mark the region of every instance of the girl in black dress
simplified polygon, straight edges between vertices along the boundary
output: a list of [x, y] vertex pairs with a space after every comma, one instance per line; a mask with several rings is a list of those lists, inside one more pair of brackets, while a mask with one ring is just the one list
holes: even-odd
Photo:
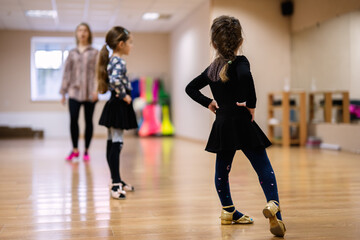
[[132, 37], [129, 31], [122, 27], [118, 26], [113, 28], [106, 34], [106, 43], [101, 50], [99, 56], [97, 69], [98, 89], [100, 93], [104, 93], [109, 89], [111, 92], [111, 98], [106, 102], [98, 124], [108, 127], [108, 135], [106, 155], [111, 174], [112, 181], [111, 196], [116, 199], [126, 199], [126, 191], [134, 191], [134, 187], [122, 181], [119, 170], [120, 160], [119, 156], [123, 145], [123, 129], [135, 129], [138, 127], [132, 103], [131, 92], [131, 85], [126, 74], [127, 71], [125, 62], [122, 58], [123, 55], [128, 55], [132, 47]]
[[[217, 57], [204, 72], [189, 83], [186, 88], [186, 93], [194, 100], [216, 114], [216, 119], [213, 124], [207, 145], [205, 150], [216, 153], [216, 162], [215, 185], [223, 208], [221, 214], [221, 224], [249, 224], [254, 222], [252, 218], [236, 210], [231, 197], [228, 177], [236, 150], [241, 149], [251, 163], [259, 178], [259, 181], [267, 199], [267, 203], [263, 211], [264, 216], [270, 220], [270, 231], [277, 236], [284, 236], [286, 229], [281, 217], [277, 187], [275, 175], [265, 150], [271, 143], [253, 119], [256, 105], [256, 95], [249, 62], [245, 56], [235, 56], [243, 42], [241, 25], [238, 19], [227, 16], [220, 16], [214, 20], [211, 29], [211, 42], [217, 53]], [[214, 100], [203, 95], [199, 90], [206, 86], [210, 85]]]

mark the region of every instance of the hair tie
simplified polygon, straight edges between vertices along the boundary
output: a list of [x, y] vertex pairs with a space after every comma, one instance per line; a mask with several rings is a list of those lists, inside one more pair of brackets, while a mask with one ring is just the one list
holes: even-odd
[[124, 28], [124, 33], [127, 35], [130, 33], [125, 29]]
[[232, 62], [230, 59], [228, 62], [229, 65], [233, 63]]
[[113, 53], [113, 48], [112, 50], [108, 44], [106, 44], [106, 47], [109, 53], [109, 55], [110, 57]]

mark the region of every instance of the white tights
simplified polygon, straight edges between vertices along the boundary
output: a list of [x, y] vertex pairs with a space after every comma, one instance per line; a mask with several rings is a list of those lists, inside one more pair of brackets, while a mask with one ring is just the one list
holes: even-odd
[[112, 128], [108, 128], [108, 140], [112, 140], [113, 143], [118, 142], [123, 143], [123, 130], [121, 129], [114, 128], [110, 127]]

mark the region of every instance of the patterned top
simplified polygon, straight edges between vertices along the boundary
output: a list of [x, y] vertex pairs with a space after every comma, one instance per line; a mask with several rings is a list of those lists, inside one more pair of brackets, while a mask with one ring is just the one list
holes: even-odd
[[126, 67], [126, 62], [122, 59], [120, 57], [114, 56], [110, 58], [109, 63], [107, 66], [107, 70], [109, 79], [109, 90], [111, 91], [115, 91], [120, 99], [124, 98], [127, 94], [129, 94], [132, 89], [131, 84], [127, 76], [126, 75], [127, 70]]
[[75, 48], [69, 51], [69, 54], [66, 60], [64, 70], [62, 83], [60, 91], [62, 95], [68, 94], [69, 97], [78, 101], [90, 101], [92, 97], [92, 93], [96, 92], [97, 88], [95, 78], [95, 72], [96, 62], [99, 51], [90, 46], [88, 46], [81, 54], [77, 48]]

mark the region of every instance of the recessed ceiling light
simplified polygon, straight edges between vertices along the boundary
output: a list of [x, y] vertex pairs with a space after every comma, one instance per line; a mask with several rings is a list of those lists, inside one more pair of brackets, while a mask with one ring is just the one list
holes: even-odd
[[29, 10], [25, 12], [25, 15], [29, 17], [48, 18], [56, 18], [57, 16], [57, 11], [51, 10]]
[[143, 14], [142, 18], [145, 20], [154, 20], [159, 19], [160, 15], [159, 13], [153, 12], [149, 12], [144, 14]]

